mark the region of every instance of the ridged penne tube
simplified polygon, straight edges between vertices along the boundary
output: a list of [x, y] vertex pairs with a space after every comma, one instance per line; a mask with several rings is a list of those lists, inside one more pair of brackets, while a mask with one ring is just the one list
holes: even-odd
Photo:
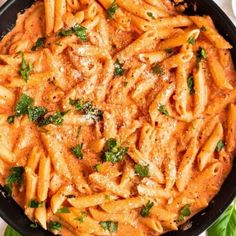
[[37, 221], [42, 227], [43, 228], [46, 230], [47, 228], [47, 211], [44, 203], [42, 207], [40, 207], [36, 208], [35, 211], [35, 217]]
[[170, 57], [169, 57], [161, 63], [162, 66], [167, 69], [177, 68], [180, 64], [184, 64], [189, 62], [193, 57], [193, 52], [181, 52], [177, 54]]
[[0, 143], [0, 158], [5, 162], [9, 164], [14, 163], [16, 161], [16, 157], [14, 153], [9, 150], [3, 143]]
[[180, 46], [181, 46], [187, 43], [189, 39], [191, 39], [196, 40], [198, 37], [200, 33], [200, 31], [199, 29], [195, 29], [193, 30], [187, 31], [181, 34], [165, 40], [161, 42], [158, 46], [158, 49], [161, 50], [172, 48], [174, 48]]
[[91, 2], [91, 3], [84, 11], [84, 19], [93, 19], [97, 13], [97, 4], [95, 2]]
[[200, 152], [197, 157], [198, 166], [200, 171], [202, 171], [210, 161], [211, 157], [214, 152], [218, 142], [219, 141], [222, 139], [223, 135], [223, 128], [221, 123], [218, 123], [215, 128], [208, 140], [206, 142], [203, 146]]
[[202, 27], [203, 27], [206, 29], [203, 33], [206, 38], [216, 47], [220, 49], [229, 49], [233, 47], [217, 32], [215, 28], [213, 28], [211, 23], [208, 17], [195, 16], [191, 16], [190, 19], [196, 24], [199, 29]]
[[143, 224], [154, 231], [161, 234], [165, 231], [164, 230], [160, 222], [156, 219], [149, 217], [140, 217], [139, 219], [142, 224]]
[[[151, 20], [153, 16], [154, 18], [161, 17], [167, 17], [168, 15], [168, 13], [167, 13], [161, 9], [154, 7], [143, 2], [142, 5], [142, 7], [140, 7], [140, 5], [135, 3], [131, 0], [116, 0], [117, 4], [121, 7], [135, 15], [136, 15], [145, 19], [150, 20]], [[152, 17], [149, 16], [152, 15]]]
[[101, 205], [101, 208], [107, 212], [110, 213], [122, 212], [131, 210], [132, 209], [139, 208], [143, 206], [148, 201], [144, 198], [140, 197], [135, 197], [133, 198], [129, 198], [121, 200], [114, 201], [107, 203]]
[[139, 57], [139, 59], [143, 62], [150, 62], [148, 63], [152, 64], [163, 61], [165, 59], [169, 56], [171, 55], [168, 52], [164, 51], [158, 51], [156, 52], [144, 53], [140, 53], [138, 57]]
[[235, 147], [236, 129], [236, 105], [234, 104], [230, 104], [229, 107], [227, 118], [227, 124], [226, 141], [226, 148], [228, 152], [232, 152], [233, 151]]
[[74, 190], [72, 186], [73, 185], [66, 185], [68, 186], [64, 186], [59, 189], [52, 197], [50, 202], [52, 211], [54, 213], [58, 212], [57, 211], [66, 199], [66, 196], [69, 195], [73, 194]]
[[75, 198], [72, 198], [68, 199], [68, 202], [73, 206], [77, 208], [83, 208], [90, 207], [102, 204], [107, 202], [116, 200], [117, 198], [117, 196], [107, 193], [100, 193], [98, 194], [91, 195], [85, 196], [83, 198], [83, 196]]
[[155, 81], [150, 79], [145, 79], [141, 81], [136, 84], [136, 87], [132, 94], [132, 98], [137, 101], [142, 97], [146, 97], [145, 96], [153, 87], [154, 89], [155, 83]]
[[174, 213], [162, 208], [163, 207], [157, 206], [153, 206], [155, 207], [152, 207], [150, 211], [150, 215], [157, 218], [158, 220], [162, 221], [166, 221], [171, 222], [175, 221], [178, 216], [178, 215]]
[[149, 30], [152, 29], [152, 24], [151, 22], [139, 17], [135, 15], [130, 14], [132, 15], [130, 15], [131, 20], [131, 24], [134, 24], [136, 28], [142, 31], [144, 31], [144, 32]]
[[194, 117], [196, 118], [203, 112], [204, 112], [207, 102], [208, 98], [208, 90], [207, 86], [204, 72], [203, 67], [201, 61], [198, 66], [198, 69], [194, 69], [193, 73], [194, 89], [195, 90], [194, 97]]
[[47, 199], [49, 188], [50, 181], [50, 177], [51, 167], [50, 158], [46, 157], [43, 154], [40, 159], [39, 165], [38, 176], [37, 192], [38, 200], [40, 201], [44, 201]]
[[149, 112], [153, 125], [157, 120], [158, 122], [158, 116], [161, 115], [160, 111], [158, 110], [161, 105], [166, 105], [166, 104], [172, 95], [175, 89], [175, 87], [174, 83], [169, 83], [171, 84], [166, 83], [163, 88], [161, 92], [157, 94], [156, 98], [154, 100], [151, 104], [149, 108]]
[[48, 35], [53, 32], [54, 28], [55, 10], [55, 0], [46, 0], [44, 1], [45, 7], [45, 13], [46, 29], [46, 34]]
[[120, 63], [122, 63], [127, 60], [134, 55], [139, 53], [144, 50], [148, 48], [150, 48], [150, 46], [157, 43], [157, 39], [158, 35], [157, 32], [153, 31], [148, 31], [143, 34], [136, 40], [130, 44], [122, 50], [116, 54], [115, 59], [119, 59]]
[[35, 146], [31, 152], [27, 161], [27, 166], [33, 170], [31, 171], [34, 171], [35, 172], [38, 166], [40, 159], [42, 155], [42, 153], [39, 147], [37, 146]]
[[218, 59], [217, 60], [217, 55], [214, 53], [213, 52], [211, 56], [208, 52], [207, 60], [210, 72], [215, 83], [220, 89], [228, 89], [232, 90], [233, 89], [232, 85], [228, 82], [225, 72], [224, 68], [221, 65]]
[[63, 28], [63, 16], [66, 12], [66, 0], [55, 0], [55, 19], [54, 28], [54, 32], [56, 32], [60, 29]]
[[122, 197], [128, 197], [130, 195], [130, 191], [127, 189], [125, 189], [121, 186], [120, 186], [112, 181], [111, 181], [109, 177], [102, 175], [98, 173], [94, 173], [89, 176], [90, 181], [96, 185], [97, 185], [105, 190], [106, 190], [114, 194], [118, 195]]
[[135, 219], [136, 215], [131, 212], [131, 213], [124, 212], [126, 213], [109, 213], [99, 210], [98, 210], [95, 208], [89, 208], [89, 211], [93, 218], [94, 219], [98, 221], [116, 221], [127, 224], [127, 223], [132, 225], [135, 224]]
[[104, 135], [105, 139], [114, 138], [116, 137], [117, 133], [117, 128], [116, 121], [114, 116], [108, 112], [104, 112], [103, 116], [104, 122]]
[[189, 145], [189, 146], [182, 159], [178, 168], [176, 183], [176, 185], [179, 191], [182, 192], [186, 187], [192, 176], [193, 170], [193, 165], [198, 152], [199, 148], [198, 144], [197, 139], [194, 138]]

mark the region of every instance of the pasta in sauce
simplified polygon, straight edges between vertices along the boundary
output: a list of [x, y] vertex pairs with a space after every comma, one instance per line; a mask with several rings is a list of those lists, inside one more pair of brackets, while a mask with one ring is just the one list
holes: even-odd
[[19, 15], [15, 26], [0, 42], [0, 183], [22, 208], [29, 219], [55, 234], [70, 235], [158, 235], [177, 229], [194, 215], [206, 207], [219, 190], [224, 180], [230, 171], [235, 152], [236, 118], [236, 91], [235, 72], [230, 53], [231, 46], [217, 31], [210, 16], [188, 16], [183, 14], [184, 5], [165, 0], [45, 0], [38, 1], [24, 13]]

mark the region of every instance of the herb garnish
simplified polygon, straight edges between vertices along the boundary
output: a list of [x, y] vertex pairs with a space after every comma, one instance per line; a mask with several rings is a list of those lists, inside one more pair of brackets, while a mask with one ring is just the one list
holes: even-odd
[[194, 45], [195, 43], [196, 42], [194, 37], [189, 37], [187, 41], [189, 43], [187, 44], [191, 44]]
[[219, 140], [216, 146], [215, 150], [216, 152], [220, 152], [223, 148], [225, 145], [224, 141], [223, 140]]
[[141, 178], [148, 177], [149, 175], [149, 167], [148, 165], [144, 166], [140, 165], [141, 164], [136, 164], [134, 167], [135, 173], [137, 173]]
[[43, 47], [45, 42], [46, 38], [42, 37], [40, 39], [39, 37], [35, 44], [32, 48], [32, 49], [30, 50], [35, 51], [38, 49]]
[[203, 26], [199, 29], [203, 32], [207, 31], [207, 28], [204, 26]]
[[45, 202], [37, 202], [37, 201], [33, 199], [33, 201], [32, 199], [29, 203], [29, 207], [31, 208], [35, 208], [42, 207], [44, 203]]
[[66, 36], [70, 36], [70, 35], [74, 34], [79, 38], [80, 38], [81, 41], [85, 42], [87, 41], [87, 37], [86, 33], [87, 29], [84, 27], [78, 24], [75, 24], [72, 28], [68, 29], [61, 30], [58, 34], [58, 35], [62, 37]]
[[31, 63], [27, 64], [26, 59], [25, 61], [24, 53], [22, 53], [22, 61], [19, 73], [20, 76], [27, 82], [29, 78], [29, 76], [33, 69], [33, 67]]
[[187, 82], [187, 83], [189, 90], [190, 95], [194, 94], [195, 93], [194, 86], [194, 79], [192, 75], [188, 77]]
[[79, 144], [72, 148], [71, 149], [72, 152], [76, 157], [77, 158], [80, 160], [84, 159], [83, 158], [83, 152], [82, 151], [83, 143], [82, 143], [80, 144]]
[[197, 52], [197, 64], [201, 62], [200, 61], [203, 59], [206, 59], [207, 57], [207, 53], [205, 49], [201, 47], [200, 47]]
[[103, 221], [99, 222], [99, 223], [104, 230], [107, 230], [111, 233], [113, 233], [117, 231], [118, 227], [118, 222], [112, 221]]
[[36, 122], [38, 120], [48, 112], [47, 108], [38, 106], [30, 106], [28, 109], [29, 120], [33, 122]]
[[168, 110], [167, 110], [165, 105], [160, 104], [158, 110], [160, 112], [164, 115], [169, 116]]
[[76, 220], [80, 222], [81, 223], [83, 223], [85, 218], [86, 216], [87, 218], [87, 212], [83, 212], [85, 211], [81, 212], [81, 215], [80, 216], [75, 218], [74, 220]]
[[48, 228], [51, 230], [54, 230], [61, 231], [62, 227], [61, 223], [52, 221], [51, 220], [48, 224]]
[[156, 64], [152, 65], [151, 69], [153, 74], [162, 75], [164, 75], [164, 70], [161, 66], [160, 63], [154, 63]]
[[110, 6], [106, 11], [107, 15], [109, 19], [113, 19], [113, 17], [118, 8], [119, 8], [118, 5], [117, 5], [115, 0], [114, 0]]
[[106, 162], [109, 162], [116, 163], [123, 160], [124, 157], [127, 153], [128, 149], [129, 148], [120, 146], [120, 144], [113, 138], [111, 138], [106, 141], [104, 149], [102, 156], [102, 160]]
[[123, 65], [120, 63], [118, 59], [117, 59], [114, 64], [114, 76], [120, 76], [124, 75], [125, 69], [123, 69]]
[[153, 14], [152, 12], [147, 12], [147, 15], [151, 18], [155, 20], [156, 19]]
[[187, 204], [185, 206], [180, 209], [179, 219], [177, 220], [181, 221], [179, 222], [184, 221], [185, 217], [192, 215], [191, 214], [191, 212], [189, 208], [191, 207], [189, 206], [191, 205]]
[[63, 124], [64, 119], [64, 115], [69, 111], [64, 111], [66, 112], [57, 112], [52, 115], [42, 118], [37, 121], [38, 126], [40, 127], [45, 126], [49, 124], [53, 124], [58, 126]]
[[70, 105], [75, 106], [77, 110], [82, 112], [89, 117], [89, 118], [94, 120], [95, 121], [101, 121], [103, 116], [103, 112], [97, 108], [95, 107], [93, 107], [92, 103], [88, 101], [84, 102], [83, 100], [77, 99], [78, 100], [69, 99], [69, 101]]
[[154, 205], [154, 203], [150, 201], [148, 201], [146, 205], [144, 207], [140, 212], [140, 214], [142, 217], [146, 217], [150, 214], [150, 210]]
[[70, 213], [70, 212], [69, 208], [65, 207], [58, 209], [56, 213]]

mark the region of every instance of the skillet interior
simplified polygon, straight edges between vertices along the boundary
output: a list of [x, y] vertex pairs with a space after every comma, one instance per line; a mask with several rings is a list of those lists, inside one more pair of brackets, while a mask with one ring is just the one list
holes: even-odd
[[[233, 200], [236, 195], [236, 187], [235, 183], [236, 175], [236, 160], [235, 160], [230, 174], [224, 183], [218, 195], [213, 200], [208, 207], [191, 219], [192, 227], [185, 231], [180, 230], [176, 232], [171, 232], [164, 235], [166, 236], [197, 236], [210, 226], [219, 216]], [[219, 32], [233, 45], [233, 49], [231, 51], [233, 59], [236, 63], [236, 29], [233, 24], [221, 9], [211, 0], [188, 0], [189, 6], [185, 13], [190, 14], [199, 14], [201, 15], [206, 14], [211, 16]], [[4, 193], [2, 187], [0, 187], [0, 215], [5, 221], [11, 225], [23, 235], [28, 236], [48, 236], [53, 235], [39, 227], [35, 229], [30, 227], [31, 222], [28, 219], [24, 214], [22, 209], [11, 199], [4, 197]], [[18, 0], [8, 0], [0, 9], [0, 38], [13, 27], [16, 20], [17, 13], [32, 5], [35, 0], [26, 0], [22, 1]]]

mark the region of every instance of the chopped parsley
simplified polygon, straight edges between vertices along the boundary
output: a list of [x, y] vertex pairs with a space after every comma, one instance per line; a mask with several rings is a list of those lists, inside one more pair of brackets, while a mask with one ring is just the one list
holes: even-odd
[[81, 41], [85, 42], [87, 41], [87, 37], [86, 33], [87, 29], [84, 27], [78, 24], [75, 24], [72, 28], [68, 29], [61, 30], [58, 35], [62, 37], [66, 36], [70, 36], [70, 35], [74, 34], [79, 38], [80, 38]]
[[80, 222], [81, 223], [83, 223], [85, 218], [87, 217], [87, 213], [83, 211], [82, 213], [81, 211], [81, 215], [78, 217], [74, 218], [74, 220], [76, 220]]
[[106, 11], [107, 15], [109, 19], [113, 19], [113, 17], [119, 7], [118, 6], [116, 3], [116, 1], [114, 0], [110, 6]]
[[7, 121], [9, 124], [13, 124], [14, 123], [15, 117], [13, 114], [11, 117], [10, 115], [7, 119]]
[[207, 28], [204, 26], [203, 26], [199, 29], [203, 32], [207, 31]]
[[23, 93], [19, 99], [19, 100], [16, 104], [16, 106], [14, 112], [14, 114], [17, 118], [18, 117], [22, 115], [28, 114], [28, 110], [29, 106], [33, 103], [33, 99], [27, 95]]
[[196, 42], [194, 37], [189, 37], [187, 41], [189, 43], [187, 44], [191, 44], [194, 45], [195, 43]]
[[5, 196], [10, 197], [12, 196], [12, 185], [11, 184], [7, 184], [5, 185], [4, 186], [4, 190], [5, 190], [7, 195]]
[[114, 221], [103, 221], [99, 222], [99, 223], [104, 230], [108, 230], [110, 233], [114, 233], [117, 232], [118, 228], [118, 222]]
[[135, 173], [137, 173], [141, 178], [148, 177], [149, 175], [149, 167], [148, 165], [144, 166], [140, 165], [141, 164], [136, 164], [134, 167]]
[[31, 208], [35, 208], [42, 207], [44, 202], [38, 202], [35, 200], [31, 200], [29, 203], [29, 207]]
[[76, 157], [77, 158], [80, 160], [84, 159], [83, 158], [83, 152], [82, 151], [83, 143], [76, 145], [75, 147], [71, 148], [71, 151]]
[[194, 79], [192, 75], [188, 77], [187, 82], [187, 83], [189, 90], [190, 95], [194, 94], [195, 93], [194, 86]]
[[156, 64], [152, 65], [151, 69], [153, 74], [160, 75], [164, 75], [164, 71], [160, 64], [161, 63], [154, 63]]
[[77, 99], [78, 100], [69, 99], [69, 101], [70, 105], [75, 106], [77, 110], [82, 112], [89, 117], [89, 118], [94, 120], [95, 121], [101, 121], [103, 117], [103, 112], [97, 108], [95, 107], [93, 107], [92, 103], [88, 101], [84, 102], [83, 100]]
[[191, 207], [189, 206], [191, 205], [187, 204], [185, 206], [180, 209], [179, 218], [178, 220], [181, 222], [182, 221], [184, 221], [185, 217], [192, 215], [191, 214], [191, 212], [189, 208]]
[[203, 59], [206, 59], [207, 57], [207, 53], [205, 49], [201, 47], [200, 47], [197, 52], [197, 64], [201, 62], [200, 61]]
[[124, 157], [127, 153], [128, 149], [129, 148], [120, 146], [120, 144], [113, 138], [111, 138], [106, 141], [104, 149], [102, 156], [102, 160], [106, 162], [109, 162], [116, 163], [123, 160]]
[[117, 59], [114, 64], [114, 76], [120, 76], [124, 75], [125, 69], [123, 69], [123, 65], [120, 63], [118, 59]]
[[69, 111], [64, 111], [66, 112], [57, 112], [52, 115], [42, 118], [37, 121], [38, 126], [40, 127], [45, 126], [49, 124], [53, 124], [58, 126], [63, 124], [64, 118], [63, 120], [64, 115]]
[[30, 50], [35, 51], [38, 49], [43, 47], [45, 42], [46, 38], [42, 37], [40, 39], [39, 37], [35, 44], [32, 48], [32, 49]]
[[35, 222], [34, 222], [30, 224], [30, 227], [33, 228], [37, 228], [38, 226], [39, 225]]
[[142, 217], [146, 217], [149, 216], [150, 212], [150, 210], [154, 205], [154, 203], [150, 201], [147, 202], [147, 203], [140, 212], [140, 214]]
[[156, 19], [153, 14], [152, 12], [147, 12], [147, 15], [151, 18], [155, 20]]
[[22, 61], [19, 73], [20, 76], [27, 82], [29, 78], [29, 76], [33, 69], [33, 67], [31, 63], [27, 64], [26, 60], [25, 59], [23, 52], [22, 54]]
[[57, 213], [70, 213], [70, 212], [69, 208], [65, 207], [59, 209], [58, 208]]
[[11, 185], [14, 184], [20, 185], [22, 181], [23, 177], [24, 169], [25, 168], [21, 166], [19, 167], [12, 167], [10, 170], [9, 176], [8, 176], [6, 180], [7, 184]]
[[98, 172], [100, 172], [102, 167], [102, 164], [96, 164], [94, 167], [94, 169]]
[[33, 122], [35, 122], [45, 115], [48, 111], [47, 108], [38, 106], [30, 106], [28, 109], [29, 120]]
[[51, 221], [48, 223], [48, 227], [50, 230], [54, 230], [61, 231], [62, 227], [61, 223], [53, 221]]
[[167, 110], [165, 105], [161, 105], [160, 103], [158, 110], [160, 112], [164, 115], [169, 116], [168, 110]]
[[165, 50], [168, 54], [172, 54], [173, 53], [173, 49], [172, 48], [168, 48]]
[[224, 141], [223, 140], [219, 140], [216, 146], [215, 150], [216, 152], [220, 152], [223, 148], [225, 145]]

